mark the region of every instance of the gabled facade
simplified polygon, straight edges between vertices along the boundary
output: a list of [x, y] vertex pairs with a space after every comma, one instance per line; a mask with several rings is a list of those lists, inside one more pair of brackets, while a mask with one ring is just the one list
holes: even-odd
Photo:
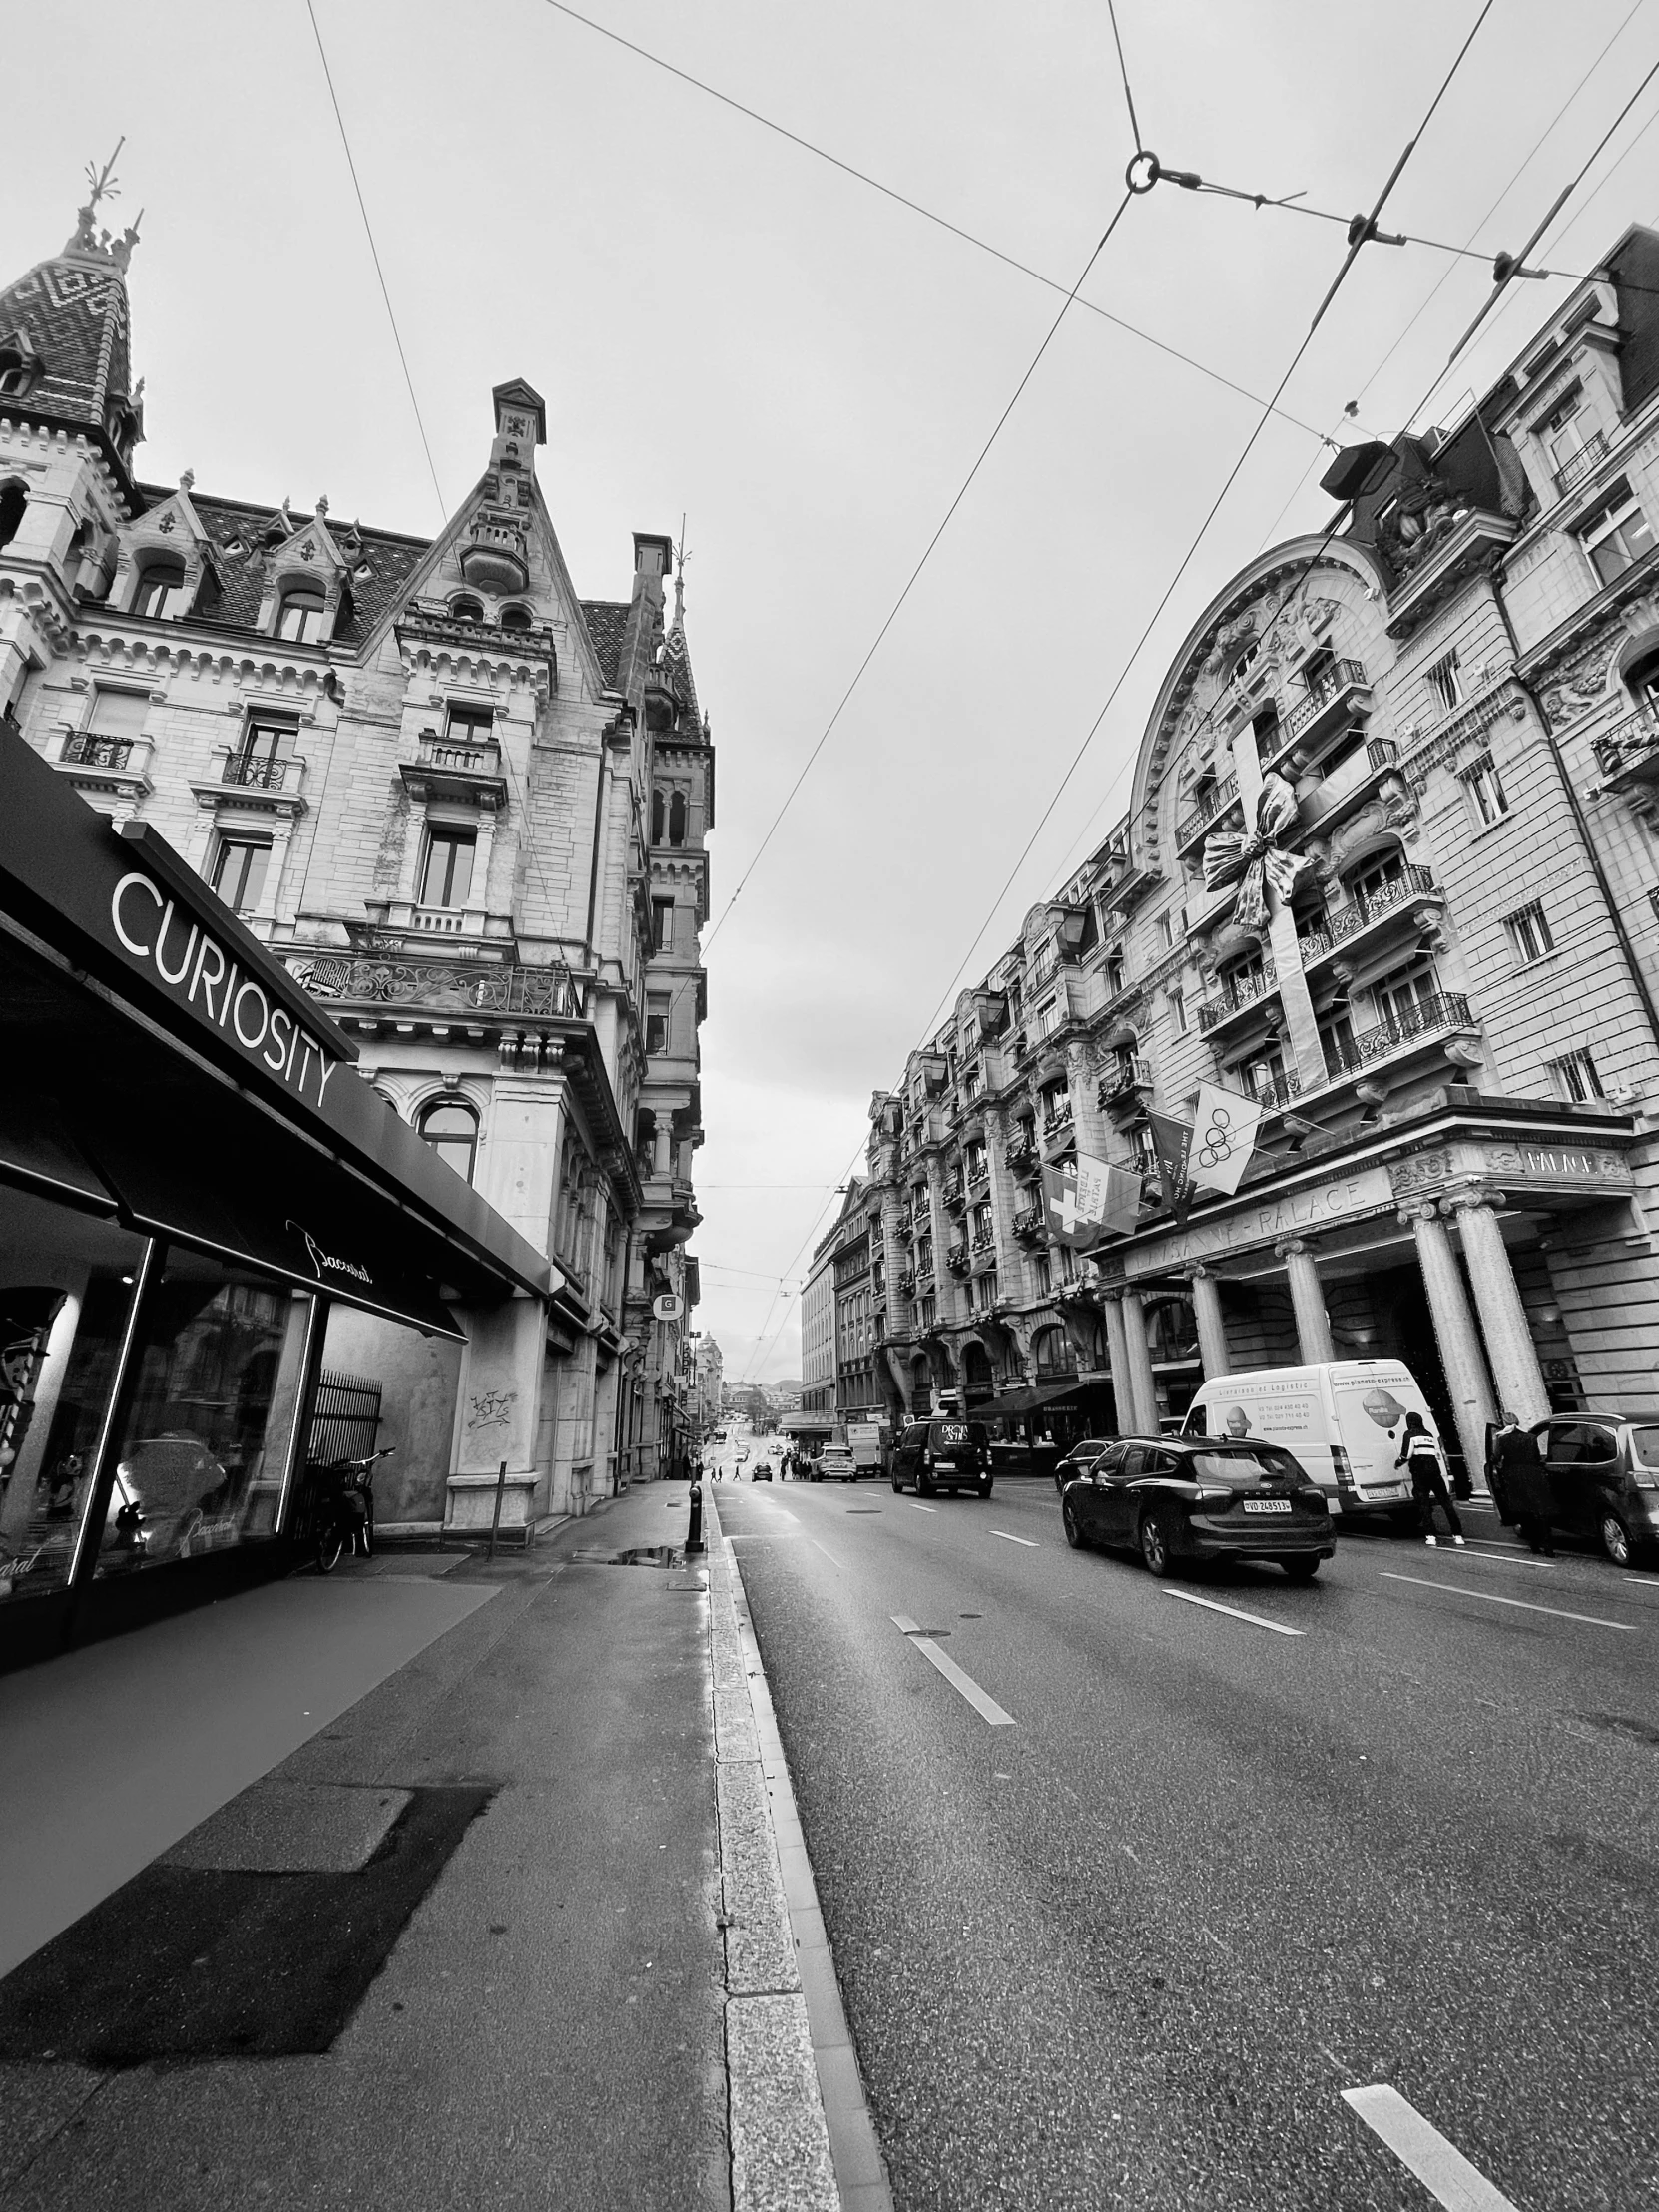
[[[1165, 677], [1142, 743], [1128, 816], [1007, 951], [871, 1110], [870, 1169], [887, 1255], [887, 1388], [896, 1409], [950, 1386], [983, 1406], [1050, 1399], [1141, 1430], [1186, 1407], [1201, 1377], [1294, 1360], [1399, 1355], [1411, 1364], [1477, 1474], [1492, 1413], [1647, 1406], [1659, 1378], [1659, 1255], [1653, 1236], [1659, 1025], [1659, 235], [1631, 230], [1461, 424], [1342, 454], [1324, 482], [1350, 508], [1342, 534], [1279, 545], [1237, 575], [1202, 613]], [[1237, 1198], [1204, 1198], [1179, 1222], [1163, 1207], [1148, 1110], [1188, 1115], [1203, 1079], [1265, 1105], [1259, 1150]], [[1079, 1260], [1048, 1238], [1037, 1175], [1076, 1148], [1146, 1175], [1141, 1227]]]
[[[341, 519], [321, 497], [308, 513], [139, 482], [132, 471], [143, 411], [129, 380], [128, 239], [95, 239], [89, 214], [64, 251], [0, 292], [0, 710], [59, 774], [113, 818], [153, 824], [362, 1049], [362, 1070], [451, 1166], [554, 1263], [557, 1294], [477, 1317], [459, 1354], [339, 1313], [330, 1328], [329, 1363], [383, 1380], [393, 1460], [384, 1519], [458, 1527], [489, 1520], [500, 1461], [508, 1462], [508, 1521], [579, 1510], [625, 1475], [666, 1466], [689, 1419], [678, 1393], [695, 1279], [684, 1248], [697, 1225], [691, 1161], [700, 1139], [697, 1035], [707, 998], [697, 939], [707, 915], [705, 838], [713, 817], [713, 757], [680, 615], [665, 629], [668, 539], [640, 534], [626, 598], [584, 602], [571, 579], [537, 474], [547, 408], [522, 380], [495, 387], [486, 465], [440, 535], [429, 541]], [[659, 990], [672, 996], [669, 1019], [653, 1024]], [[659, 942], [656, 902], [673, 912]]]

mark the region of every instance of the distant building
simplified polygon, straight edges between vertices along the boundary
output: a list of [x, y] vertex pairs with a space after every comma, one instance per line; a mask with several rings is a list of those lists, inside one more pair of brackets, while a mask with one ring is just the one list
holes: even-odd
[[718, 1421], [724, 1405], [723, 1356], [717, 1341], [709, 1333], [693, 1332], [689, 1341], [692, 1382], [691, 1402], [695, 1420], [701, 1428]]
[[[895, 1409], [951, 1386], [982, 1408], [1149, 1428], [1186, 1407], [1201, 1378], [1267, 1364], [1388, 1354], [1405, 1358], [1476, 1472], [1491, 1417], [1651, 1405], [1659, 1377], [1659, 234], [1636, 228], [1554, 308], [1497, 384], [1458, 423], [1344, 452], [1324, 482], [1350, 508], [1338, 534], [1275, 545], [1229, 581], [1199, 617], [1163, 679], [1142, 742], [1128, 815], [1046, 902], [872, 1108], [866, 1212], [885, 1266], [883, 1387]], [[1200, 1192], [1184, 1221], [1164, 1206], [1149, 1111], [1189, 1117], [1203, 1079], [1265, 1107], [1256, 1153], [1236, 1198]], [[1081, 1150], [1145, 1176], [1140, 1224], [1079, 1258], [1051, 1235], [1039, 1174]]]

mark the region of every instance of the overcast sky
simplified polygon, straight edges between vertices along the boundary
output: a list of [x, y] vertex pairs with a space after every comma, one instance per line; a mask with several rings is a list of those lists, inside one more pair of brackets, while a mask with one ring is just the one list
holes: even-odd
[[[1057, 312], [1060, 296], [537, 0], [314, 0], [445, 501], [452, 506], [487, 460], [492, 383], [522, 374], [549, 399], [543, 484], [581, 593], [626, 598], [633, 529], [689, 531], [687, 633], [719, 752], [713, 894], [716, 920]], [[1366, 250], [1283, 400], [1260, 441], [1043, 834], [968, 960], [991, 903], [1259, 415], [1249, 399], [1075, 305], [711, 950], [700, 1182], [704, 1307], [733, 1377], [799, 1374], [799, 1327], [784, 1300], [864, 1136], [870, 1090], [893, 1084], [965, 960], [972, 981], [1117, 815], [1158, 676], [1211, 592], [1264, 544], [1328, 520], [1316, 431], [1394, 433], [1489, 290], [1487, 269], [1425, 248]], [[9, 277], [63, 243], [84, 193], [80, 170], [126, 134], [116, 225], [146, 209], [132, 276], [135, 368], [148, 378], [144, 475], [259, 501], [330, 499], [335, 514], [430, 534], [440, 516], [302, 0], [60, 1], [49, 13], [0, 0], [28, 85], [8, 109], [0, 267]], [[1070, 288], [1120, 197], [1133, 142], [1102, 0], [590, 1], [582, 11]], [[1142, 136], [1169, 167], [1348, 214], [1373, 202], [1478, 12], [1478, 0], [1118, 0]], [[1486, 250], [1517, 249], [1659, 56], [1659, 0], [1498, 0], [1391, 199], [1384, 226]], [[1129, 209], [1081, 295], [1266, 398], [1346, 250], [1340, 227], [1161, 186]], [[1548, 268], [1583, 272], [1629, 222], [1659, 219], [1658, 79], [1538, 249]], [[1564, 283], [1519, 284], [1417, 419], [1445, 418], [1499, 370]]]

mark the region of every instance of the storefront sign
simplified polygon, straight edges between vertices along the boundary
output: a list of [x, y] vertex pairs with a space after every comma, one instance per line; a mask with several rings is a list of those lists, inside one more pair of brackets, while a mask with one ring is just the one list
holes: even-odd
[[298, 1096], [322, 1108], [331, 1076], [340, 1063], [287, 1007], [275, 1004], [263, 982], [245, 971], [202, 921], [191, 918], [146, 870], [130, 870], [118, 880], [110, 897], [110, 923], [116, 940], [128, 957], [158, 979], [183, 1006], [219, 1031]]
[[664, 1322], [673, 1322], [679, 1320], [683, 1312], [682, 1300], [674, 1294], [662, 1294], [655, 1299], [653, 1305], [653, 1315], [656, 1320]]
[[1547, 1183], [1591, 1190], [1615, 1191], [1633, 1189], [1633, 1179], [1627, 1160], [1618, 1153], [1582, 1147], [1546, 1147], [1518, 1144], [1483, 1147], [1488, 1173], [1506, 1182]]
[[285, 1226], [297, 1234], [303, 1242], [313, 1270], [319, 1283], [325, 1287], [331, 1282], [354, 1283], [365, 1288], [372, 1288], [374, 1279], [369, 1269], [359, 1261], [331, 1254], [323, 1249], [311, 1233], [300, 1224], [289, 1218]]
[[1392, 1208], [1395, 1198], [1386, 1172], [1380, 1167], [1363, 1170], [1337, 1181], [1285, 1194], [1279, 1198], [1231, 1210], [1215, 1222], [1196, 1223], [1121, 1253], [1131, 1277], [1160, 1272], [1187, 1262], [1219, 1256]]

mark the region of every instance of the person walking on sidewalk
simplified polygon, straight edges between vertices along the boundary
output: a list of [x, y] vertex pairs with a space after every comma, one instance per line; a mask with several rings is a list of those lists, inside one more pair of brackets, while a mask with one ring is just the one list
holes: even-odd
[[1553, 1504], [1548, 1474], [1535, 1436], [1521, 1427], [1517, 1413], [1505, 1408], [1491, 1451], [1504, 1506], [1515, 1516], [1521, 1536], [1531, 1551], [1553, 1557]]
[[1433, 1530], [1432, 1507], [1437, 1499], [1445, 1517], [1451, 1541], [1457, 1548], [1465, 1545], [1461, 1525], [1448, 1488], [1439, 1449], [1419, 1413], [1412, 1411], [1406, 1413], [1404, 1432], [1396, 1464], [1408, 1469], [1424, 1542], [1431, 1547], [1438, 1543]]

